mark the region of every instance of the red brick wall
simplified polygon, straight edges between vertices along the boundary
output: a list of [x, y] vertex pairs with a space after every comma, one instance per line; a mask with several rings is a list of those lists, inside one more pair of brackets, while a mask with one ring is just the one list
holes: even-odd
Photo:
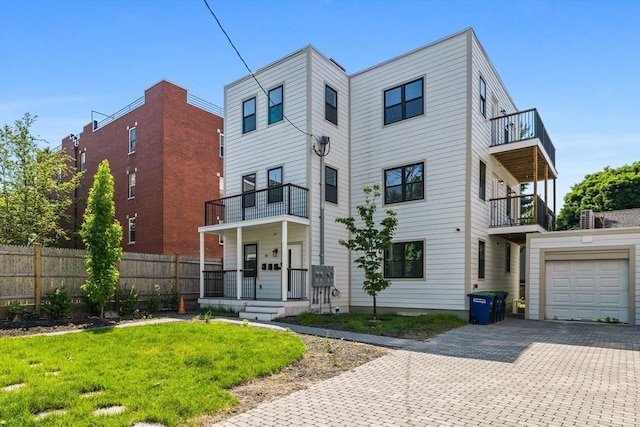
[[[219, 146], [217, 129], [223, 130], [222, 118], [187, 104], [187, 91], [166, 81], [162, 81], [146, 91], [144, 104], [114, 121], [99, 128], [94, 132], [91, 124], [85, 126], [79, 140], [79, 154], [86, 151], [86, 170], [78, 196], [86, 200], [95, 173], [100, 162], [108, 158], [114, 179], [116, 215], [123, 228], [122, 245], [125, 251], [146, 253], [177, 254], [196, 257], [199, 253], [199, 235], [196, 228], [204, 224], [204, 201], [219, 197], [218, 171], [222, 176], [222, 162], [218, 155]], [[222, 258], [222, 250], [216, 236], [209, 236], [206, 242], [207, 257]], [[131, 245], [128, 241], [128, 217], [136, 217], [136, 241]], [[134, 153], [128, 154], [128, 127], [136, 127], [136, 149]], [[133, 199], [128, 198], [129, 173], [136, 172], [136, 195]], [[74, 156], [73, 143], [66, 137], [63, 141], [63, 147], [70, 155]], [[84, 207], [82, 203], [77, 212], [81, 223]], [[78, 247], [83, 247], [80, 240]]]

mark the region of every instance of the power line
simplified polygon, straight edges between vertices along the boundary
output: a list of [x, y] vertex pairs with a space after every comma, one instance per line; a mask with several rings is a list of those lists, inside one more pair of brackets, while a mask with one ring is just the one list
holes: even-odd
[[[236, 53], [252, 77], [267, 97], [270, 106], [275, 106], [275, 104], [270, 98], [268, 93], [259, 81], [238, 50], [228, 34], [225, 30], [217, 16], [214, 12], [209, 5], [207, 0], [203, 0], [207, 8], [221, 30], [226, 37], [229, 43]], [[285, 115], [283, 110], [283, 117], [297, 130], [305, 135], [313, 137], [318, 142], [318, 138], [314, 135], [306, 132], [301, 129], [296, 125]]]

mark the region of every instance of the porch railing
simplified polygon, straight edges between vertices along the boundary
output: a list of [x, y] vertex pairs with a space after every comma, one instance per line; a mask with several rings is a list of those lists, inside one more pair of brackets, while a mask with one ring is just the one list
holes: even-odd
[[248, 192], [215, 200], [205, 202], [205, 225], [214, 225], [222, 223], [230, 223], [254, 219], [264, 218], [282, 215], [290, 215], [308, 218], [308, 189], [292, 184], [286, 184], [255, 191]]
[[[222, 271], [204, 271], [204, 297], [213, 298], [228, 298], [235, 299], [238, 297], [237, 292], [237, 270], [224, 270]], [[241, 274], [243, 274], [241, 288], [241, 299], [256, 299], [256, 279], [254, 270], [241, 270]]]
[[534, 138], [538, 138], [541, 142], [550, 159], [553, 166], [555, 167], [555, 148], [538, 113], [536, 109], [532, 109], [524, 111], [498, 117], [491, 119], [492, 129], [492, 135], [491, 146], [495, 146], [522, 141]]
[[537, 215], [534, 219], [534, 194], [520, 195], [490, 199], [491, 207], [491, 212], [490, 227], [506, 227], [524, 225], [539, 225], [548, 231], [553, 231], [555, 228], [555, 215], [553, 211], [547, 207], [541, 197], [537, 196]]
[[287, 288], [288, 294], [287, 298], [289, 299], [306, 300], [307, 298], [306, 292], [307, 292], [306, 280], [307, 276], [307, 269], [297, 268], [288, 268], [288, 281]]

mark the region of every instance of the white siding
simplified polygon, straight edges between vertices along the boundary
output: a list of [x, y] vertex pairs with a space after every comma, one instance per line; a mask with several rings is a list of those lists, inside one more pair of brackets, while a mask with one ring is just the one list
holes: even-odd
[[[464, 285], [464, 233], [455, 230], [464, 227], [466, 144], [466, 110], [467, 60], [466, 37], [464, 33], [406, 55], [353, 76], [351, 84], [352, 144], [352, 212], [356, 213], [356, 206], [364, 201], [362, 187], [378, 184], [384, 189], [384, 169], [420, 162], [425, 162], [425, 200], [393, 204], [383, 207], [397, 211], [399, 223], [395, 237], [396, 241], [425, 240], [425, 278], [393, 280], [391, 287], [378, 296], [378, 306], [385, 307], [463, 310], [465, 306]], [[424, 115], [383, 126], [384, 102], [384, 90], [424, 77]], [[370, 306], [373, 302], [361, 289], [362, 273], [354, 267], [352, 283], [352, 306]], [[378, 214], [382, 218], [384, 209], [380, 207]]]
[[600, 251], [604, 253], [615, 247], [635, 247], [635, 258], [629, 259], [629, 278], [635, 277], [635, 283], [630, 284], [635, 290], [635, 299], [629, 302], [635, 305], [635, 324], [640, 326], [640, 228], [636, 228], [619, 229], [579, 230], [568, 232], [556, 232], [530, 236], [527, 241], [528, 261], [527, 286], [527, 303], [528, 318], [538, 320], [543, 319], [544, 315], [541, 305], [541, 286], [543, 266], [542, 252], [553, 250], [554, 253], [588, 251]]

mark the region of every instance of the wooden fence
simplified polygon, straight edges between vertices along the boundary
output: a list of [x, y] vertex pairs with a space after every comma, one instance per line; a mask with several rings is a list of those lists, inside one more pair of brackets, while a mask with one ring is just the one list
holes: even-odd
[[[15, 301], [25, 305], [31, 305], [39, 309], [42, 296], [46, 293], [62, 287], [70, 294], [75, 304], [83, 301], [83, 293], [81, 286], [87, 279], [84, 250], [46, 247], [37, 244], [31, 247], [0, 245], [0, 309]], [[133, 286], [143, 299], [152, 293], [169, 294], [173, 287], [184, 299], [187, 307], [196, 307], [199, 294], [199, 285], [200, 269], [199, 258], [176, 255], [161, 255], [124, 252], [119, 266], [120, 276], [117, 287], [127, 289]], [[205, 270], [213, 271], [222, 269], [222, 260], [208, 259], [205, 263]]]

